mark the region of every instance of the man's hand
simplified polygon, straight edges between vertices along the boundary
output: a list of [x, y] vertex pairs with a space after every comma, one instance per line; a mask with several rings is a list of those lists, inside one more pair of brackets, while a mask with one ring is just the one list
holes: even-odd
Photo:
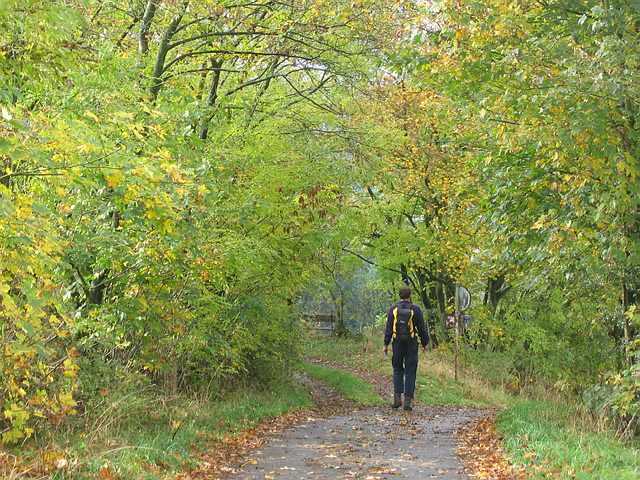
[[386, 344], [383, 348], [383, 352], [385, 356], [388, 355], [388, 347]]
[[426, 353], [427, 349], [427, 345], [423, 345], [422, 348], [422, 352], [425, 353]]

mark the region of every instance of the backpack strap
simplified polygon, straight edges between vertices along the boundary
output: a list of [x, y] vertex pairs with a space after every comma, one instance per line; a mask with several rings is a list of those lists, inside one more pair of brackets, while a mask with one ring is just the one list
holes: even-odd
[[398, 307], [397, 304], [393, 310], [393, 319], [394, 317], [393, 326], [393, 338], [396, 338], [397, 336], [397, 323], [398, 311]]
[[411, 310], [411, 315], [408, 323], [409, 329], [410, 334], [411, 338], [415, 338], [415, 329], [413, 321], [413, 318], [415, 313], [412, 307]]

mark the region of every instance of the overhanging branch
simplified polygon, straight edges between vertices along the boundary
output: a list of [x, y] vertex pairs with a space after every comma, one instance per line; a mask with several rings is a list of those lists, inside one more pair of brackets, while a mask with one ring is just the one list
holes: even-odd
[[394, 272], [402, 275], [402, 271], [397, 269], [395, 269], [388, 267], [382, 266], [371, 260], [358, 253], [351, 250], [343, 246], [342, 251], [351, 254], [357, 257], [366, 263], [370, 265], [385, 269], [386, 270]]

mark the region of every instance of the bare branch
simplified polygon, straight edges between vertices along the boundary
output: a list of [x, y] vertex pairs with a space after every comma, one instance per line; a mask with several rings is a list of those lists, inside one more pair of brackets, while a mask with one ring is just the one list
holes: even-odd
[[351, 250], [343, 246], [342, 251], [351, 254], [357, 257], [366, 263], [374, 266], [382, 268], [386, 270], [401, 274], [402, 276], [402, 271], [396, 269], [383, 266], [382, 266], [358, 253]]
[[171, 61], [167, 63], [163, 71], [165, 72], [175, 64], [187, 58], [203, 55], [213, 54], [218, 55], [236, 55], [259, 56], [264, 56], [268, 57], [279, 56], [290, 58], [310, 61], [314, 61], [315, 59], [310, 57], [274, 52], [243, 51], [239, 51], [220, 49], [215, 49], [213, 50], [203, 50], [186, 53], [178, 56]]
[[169, 44], [168, 49], [170, 50], [178, 46], [191, 42], [198, 40], [211, 38], [212, 37], [237, 36], [273, 36], [278, 34], [271, 32], [249, 31], [224, 31], [222, 32], [215, 32], [203, 34], [188, 38], [177, 41], [173, 43]]

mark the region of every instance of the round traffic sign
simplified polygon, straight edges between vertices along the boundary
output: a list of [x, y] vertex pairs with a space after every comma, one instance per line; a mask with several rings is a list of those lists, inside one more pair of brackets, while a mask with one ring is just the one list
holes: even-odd
[[469, 306], [471, 301], [471, 297], [470, 292], [466, 288], [459, 284], [456, 289], [457, 302], [459, 310], [462, 311], [466, 310]]

